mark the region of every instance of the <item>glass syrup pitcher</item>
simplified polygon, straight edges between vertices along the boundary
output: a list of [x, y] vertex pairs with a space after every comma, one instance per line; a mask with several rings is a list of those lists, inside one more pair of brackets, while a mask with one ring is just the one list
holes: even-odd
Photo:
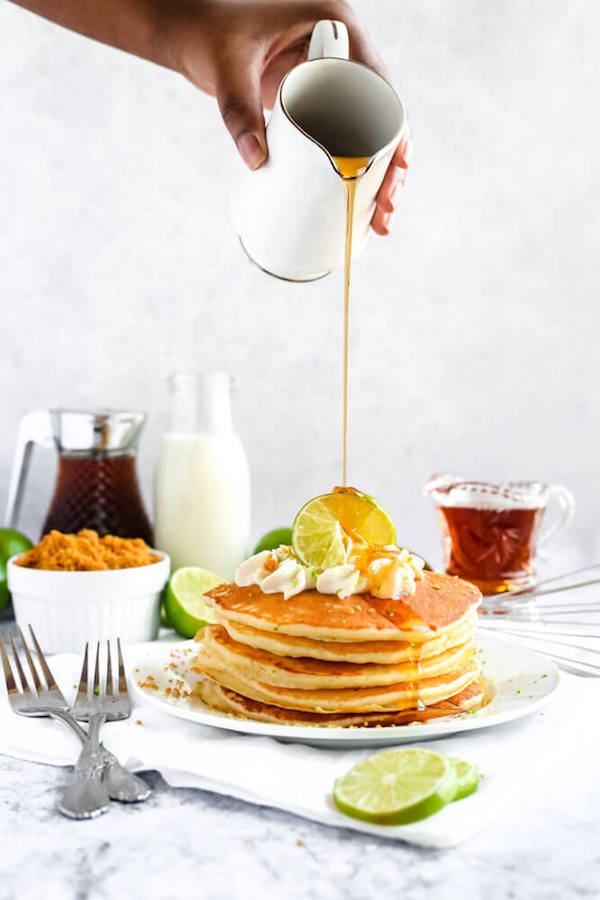
[[[562, 485], [549, 485], [533, 481], [523, 481], [494, 484], [466, 479], [451, 475], [434, 475], [425, 487], [425, 493], [431, 496], [435, 505], [442, 539], [446, 572], [463, 578], [476, 584], [485, 596], [523, 588], [535, 582], [535, 562], [537, 550], [548, 542], [574, 515], [575, 501], [570, 491]], [[546, 509], [552, 500], [557, 507], [553, 521], [541, 525]]]
[[35, 444], [58, 451], [58, 468], [54, 494], [42, 528], [42, 535], [54, 529], [66, 533], [73, 533], [84, 528], [94, 529], [101, 535], [110, 534], [126, 538], [140, 538], [153, 546], [153, 531], [142, 501], [136, 470], [136, 450], [145, 415], [138, 412], [104, 410], [100, 411], [78, 411], [63, 409], [30, 411], [20, 421], [7, 502], [5, 522], [8, 527], [17, 527], [32, 451]]

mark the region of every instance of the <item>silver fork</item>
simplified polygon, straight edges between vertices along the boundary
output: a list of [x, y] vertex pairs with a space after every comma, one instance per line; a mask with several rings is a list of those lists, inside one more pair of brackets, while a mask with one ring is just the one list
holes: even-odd
[[117, 638], [118, 662], [117, 692], [114, 691], [110, 641], [107, 641], [107, 664], [104, 690], [101, 689], [100, 670], [100, 643], [97, 644], [93, 683], [90, 691], [88, 675], [88, 664], [89, 648], [86, 644], [82, 669], [77, 694], [71, 713], [77, 720], [89, 722], [88, 733], [77, 764], [75, 780], [63, 797], [70, 807], [77, 803], [78, 792], [85, 789], [79, 780], [89, 778], [97, 782], [101, 779], [111, 798], [126, 802], [136, 802], [147, 799], [151, 792], [147, 784], [120, 764], [114, 755], [108, 753], [99, 741], [100, 730], [105, 721], [116, 721], [128, 718], [132, 712], [120, 642]]
[[[34, 687], [32, 689], [24, 670], [11, 633], [9, 637], [15, 664], [20, 683], [20, 689], [14, 676], [8, 657], [3, 639], [0, 634], [0, 651], [10, 705], [17, 714], [30, 717], [50, 716], [63, 722], [73, 729], [85, 745], [87, 734], [70, 714], [68, 704], [54, 679], [31, 627], [29, 626], [33, 642], [37, 652], [40, 666], [45, 680], [45, 685], [41, 680], [20, 627], [18, 630], [32, 678]], [[84, 814], [76, 816], [74, 810], [59, 806], [62, 812], [71, 817], [82, 817], [89, 818], [99, 815], [107, 809], [109, 804], [109, 796], [101, 781], [90, 785], [84, 797], [82, 796], [78, 811], [84, 808]]]
[[[45, 682], [41, 680], [22, 631], [17, 627], [33, 682], [33, 689], [26, 676], [12, 635], [9, 636], [20, 686], [14, 676], [3, 639], [0, 633], [0, 652], [10, 706], [17, 714], [33, 717], [52, 717], [67, 724], [85, 745], [89, 736], [71, 714], [70, 707], [55, 680], [40, 647], [33, 629], [28, 626]], [[110, 771], [111, 776], [108, 780], [108, 794], [105, 785], [97, 785], [88, 792], [88, 811], [60, 809], [69, 817], [90, 818], [107, 810], [109, 798], [132, 801], [145, 799], [151, 793], [146, 784], [123, 767], [109, 750], [102, 748], [104, 771]]]

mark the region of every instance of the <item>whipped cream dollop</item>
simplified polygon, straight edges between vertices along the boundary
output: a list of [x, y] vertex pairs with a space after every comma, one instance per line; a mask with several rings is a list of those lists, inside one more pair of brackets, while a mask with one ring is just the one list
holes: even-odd
[[417, 581], [423, 577], [424, 560], [405, 549], [399, 548], [395, 545], [373, 548], [366, 545], [353, 546], [349, 541], [346, 563], [321, 570], [303, 565], [295, 556], [291, 547], [283, 545], [273, 551], [263, 551], [242, 562], [235, 573], [235, 583], [239, 586], [258, 585], [264, 593], [283, 593], [285, 600], [306, 590], [314, 589], [324, 594], [332, 594], [342, 598], [366, 592], [380, 599], [394, 599], [405, 593], [414, 594]]

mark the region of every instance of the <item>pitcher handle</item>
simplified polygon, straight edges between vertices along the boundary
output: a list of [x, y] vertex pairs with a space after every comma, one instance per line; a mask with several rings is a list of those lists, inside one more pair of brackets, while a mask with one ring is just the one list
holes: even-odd
[[549, 485], [548, 492], [549, 499], [554, 498], [557, 500], [559, 508], [557, 517], [546, 529], [542, 531], [538, 540], [538, 547], [545, 546], [556, 534], [561, 529], [572, 519], [575, 511], [575, 500], [573, 494], [565, 487], [561, 485]]
[[311, 60], [326, 57], [349, 59], [349, 37], [347, 28], [343, 22], [335, 20], [322, 20], [317, 22], [313, 29], [309, 46], [307, 59]]
[[51, 414], [49, 410], [33, 410], [23, 416], [20, 422], [17, 434], [17, 440], [10, 478], [6, 510], [4, 519], [6, 527], [15, 528], [19, 517], [33, 446], [37, 444], [47, 447], [54, 446], [53, 432]]

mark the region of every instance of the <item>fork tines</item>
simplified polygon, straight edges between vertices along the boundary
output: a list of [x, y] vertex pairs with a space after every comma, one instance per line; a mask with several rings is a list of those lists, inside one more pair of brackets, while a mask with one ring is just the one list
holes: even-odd
[[[77, 691], [77, 699], [90, 697], [88, 670], [89, 666], [89, 642], [86, 642], [81, 673]], [[104, 691], [107, 697], [111, 698], [115, 695], [113, 673], [112, 668], [111, 641], [106, 640], [106, 674], [104, 684]], [[121, 648], [120, 638], [117, 638], [118, 660], [118, 694], [127, 694], [127, 684]], [[92, 694], [98, 696], [101, 688], [100, 665], [100, 657], [101, 645], [99, 640], [96, 645], [94, 672], [92, 684]]]
[[90, 665], [90, 644], [86, 643], [82, 668], [73, 709], [74, 714], [78, 719], [87, 718], [97, 712], [105, 712], [109, 718], [124, 717], [125, 713], [129, 711], [129, 700], [125, 668], [122, 653], [120, 639], [117, 638], [117, 676], [116, 691], [113, 673], [111, 646], [110, 640], [106, 640], [106, 671], [104, 681], [102, 681], [100, 671], [101, 644], [97, 641], [96, 648], [93, 674], [90, 687], [89, 669]]
[[19, 698], [28, 699], [32, 702], [50, 699], [54, 705], [58, 701], [66, 708], [67, 704], [51, 672], [32, 627], [29, 625], [31, 639], [35, 648], [43, 678], [41, 677], [21, 628], [17, 626], [18, 635], [20, 639], [31, 676], [31, 682], [24, 669], [12, 632], [8, 635], [18, 679], [15, 676], [9, 658], [4, 640], [0, 634], [0, 655], [9, 698], [12, 704]]

